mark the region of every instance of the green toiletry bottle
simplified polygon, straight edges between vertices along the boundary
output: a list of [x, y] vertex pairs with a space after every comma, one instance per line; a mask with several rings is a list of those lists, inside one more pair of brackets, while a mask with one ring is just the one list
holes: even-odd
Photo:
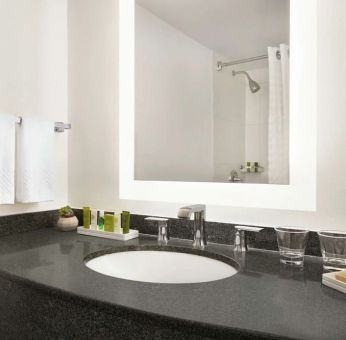
[[107, 232], [114, 232], [114, 226], [115, 222], [114, 213], [105, 212], [104, 217], [104, 231]]
[[125, 234], [129, 233], [130, 229], [130, 212], [128, 211], [123, 211], [121, 214], [121, 226], [123, 230], [123, 234]]
[[90, 207], [83, 207], [83, 224], [84, 228], [89, 229], [90, 229], [91, 219], [91, 212]]
[[100, 231], [104, 231], [104, 211], [102, 210], [99, 211], [98, 220], [98, 230]]
[[122, 234], [121, 223], [121, 218], [120, 214], [114, 214], [114, 232], [120, 234]]
[[97, 230], [98, 222], [98, 211], [96, 209], [92, 209], [90, 210], [91, 214], [90, 228], [94, 230]]

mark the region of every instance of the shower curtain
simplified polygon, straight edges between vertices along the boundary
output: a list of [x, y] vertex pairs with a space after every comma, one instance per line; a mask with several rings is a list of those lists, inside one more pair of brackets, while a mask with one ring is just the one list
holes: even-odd
[[[275, 47], [268, 47], [269, 75], [269, 109], [268, 132], [268, 183], [273, 184], [289, 184], [289, 47], [285, 44], [281, 44], [279, 48]], [[277, 51], [280, 51], [281, 58], [277, 58]]]

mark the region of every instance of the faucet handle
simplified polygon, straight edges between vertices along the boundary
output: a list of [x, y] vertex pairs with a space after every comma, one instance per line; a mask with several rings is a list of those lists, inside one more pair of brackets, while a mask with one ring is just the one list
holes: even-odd
[[259, 232], [265, 228], [261, 227], [258, 227], [246, 226], [238, 225], [234, 227], [236, 230], [243, 231], [248, 231]]
[[169, 234], [168, 223], [169, 219], [165, 218], [153, 217], [146, 217], [145, 220], [148, 221], [158, 222], [158, 243], [162, 245], [166, 245], [168, 242], [169, 238]]
[[245, 233], [245, 231], [249, 231], [258, 232], [262, 231], [264, 228], [257, 227], [245, 226], [238, 225], [234, 227], [236, 231], [234, 246], [234, 251], [239, 252], [246, 252], [248, 249], [247, 245], [247, 241]]
[[178, 218], [187, 219], [189, 219], [191, 215], [191, 209], [187, 207], [183, 207], [179, 209], [178, 214]]

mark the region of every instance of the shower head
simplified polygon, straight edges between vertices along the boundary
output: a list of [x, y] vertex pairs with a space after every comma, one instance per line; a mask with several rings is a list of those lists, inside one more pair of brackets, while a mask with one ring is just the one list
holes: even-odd
[[236, 76], [238, 74], [243, 74], [247, 77], [249, 85], [249, 88], [252, 93], [255, 93], [259, 91], [261, 87], [260, 86], [257, 82], [252, 79], [247, 72], [243, 71], [234, 71], [233, 69], [232, 74], [234, 76]]

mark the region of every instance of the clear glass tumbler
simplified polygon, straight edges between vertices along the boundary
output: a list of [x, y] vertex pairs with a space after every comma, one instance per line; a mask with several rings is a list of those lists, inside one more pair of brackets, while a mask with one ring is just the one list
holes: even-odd
[[293, 227], [276, 227], [275, 230], [277, 235], [277, 239], [280, 255], [280, 262], [285, 264], [289, 264], [298, 266], [302, 266], [304, 261], [304, 257], [307, 238], [309, 231], [304, 229], [301, 229]]
[[320, 231], [318, 233], [320, 241], [321, 246], [321, 250], [323, 258], [323, 262], [324, 270], [331, 271], [346, 270], [346, 232], [342, 231]]

